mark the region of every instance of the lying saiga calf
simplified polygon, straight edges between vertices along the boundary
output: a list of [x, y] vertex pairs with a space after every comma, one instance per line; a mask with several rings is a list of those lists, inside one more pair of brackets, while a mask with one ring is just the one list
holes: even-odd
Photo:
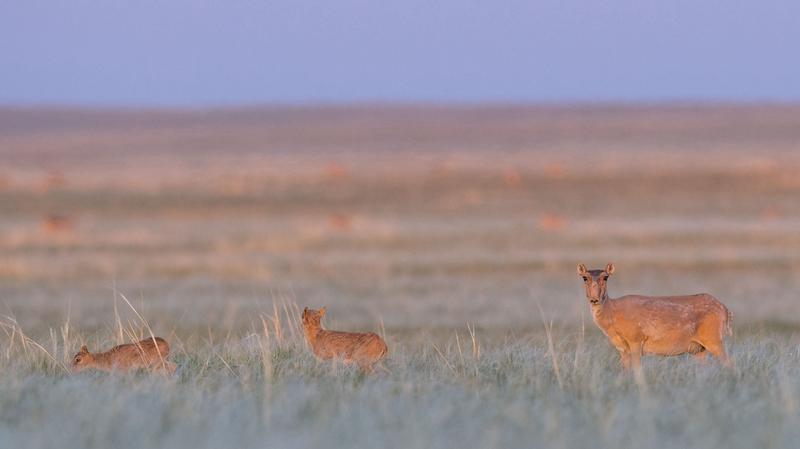
[[145, 339], [135, 343], [119, 345], [105, 352], [95, 353], [89, 352], [87, 346], [82, 346], [80, 351], [73, 357], [72, 371], [76, 373], [90, 368], [109, 372], [122, 372], [139, 369], [160, 370], [168, 374], [175, 373], [176, 364], [167, 360], [170, 348], [168, 343], [159, 337]]
[[609, 298], [607, 291], [607, 280], [614, 272], [614, 265], [609, 263], [605, 269], [587, 270], [585, 265], [579, 264], [576, 271], [583, 278], [594, 321], [606, 335], [619, 352], [625, 369], [633, 368], [638, 371], [641, 365], [640, 359], [643, 354], [667, 356], [691, 353], [701, 360], [706, 360], [706, 350], [726, 365], [731, 365], [723, 343], [725, 335], [732, 335], [732, 314], [720, 301], [708, 294], [681, 296], [652, 297], [636, 295], [628, 295], [615, 299]]
[[387, 356], [388, 350], [384, 340], [375, 333], [362, 333], [331, 331], [322, 328], [321, 319], [325, 315], [326, 309], [313, 310], [306, 307], [303, 312], [302, 316], [304, 332], [307, 341], [316, 357], [325, 360], [337, 358], [346, 363], [355, 363], [366, 373], [372, 372], [374, 366]]

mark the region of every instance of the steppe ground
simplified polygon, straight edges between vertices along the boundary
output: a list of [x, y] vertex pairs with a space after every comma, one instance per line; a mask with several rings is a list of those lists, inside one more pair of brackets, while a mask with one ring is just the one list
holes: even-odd
[[[796, 448], [800, 427], [800, 106], [599, 106], [584, 107], [396, 107], [252, 108], [197, 111], [0, 109], [0, 446], [84, 448], [419, 447]], [[731, 371], [681, 357], [646, 360], [643, 384], [619, 373], [617, 356], [593, 324], [574, 266], [580, 261], [597, 267], [616, 262], [610, 295], [709, 292], [723, 300], [735, 314], [735, 334], [728, 344], [736, 365]], [[305, 306], [328, 306], [328, 327], [380, 332], [390, 345], [389, 373], [365, 377], [348, 367], [317, 362], [308, 352], [298, 328], [298, 311]], [[171, 341], [177, 376], [66, 374], [71, 355], [85, 342], [93, 350], [149, 335], [150, 331]]]

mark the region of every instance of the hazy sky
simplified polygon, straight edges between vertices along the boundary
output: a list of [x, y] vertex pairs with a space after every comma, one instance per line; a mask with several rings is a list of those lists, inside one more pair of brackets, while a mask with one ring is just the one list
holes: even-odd
[[644, 0], [614, 1], [592, 0], [513, 1], [263, 0], [0, 0], [0, 104], [170, 105], [187, 106], [253, 103], [370, 102], [553, 102], [677, 100], [800, 101], [800, 2], [793, 0]]

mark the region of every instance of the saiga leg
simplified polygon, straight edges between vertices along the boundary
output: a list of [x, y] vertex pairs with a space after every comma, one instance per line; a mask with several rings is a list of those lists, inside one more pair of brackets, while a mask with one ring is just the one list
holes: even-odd
[[641, 369], [642, 343], [637, 344], [629, 345], [630, 349], [630, 360], [631, 368], [636, 372], [637, 370], [641, 371]]
[[639, 343], [636, 343], [632, 345], [629, 345], [631, 349], [630, 352], [631, 364], [635, 380], [638, 385], [643, 388], [646, 388], [645, 380], [641, 364], [641, 359], [643, 352], [643, 342]]
[[623, 371], [627, 372], [630, 371], [631, 367], [631, 356], [630, 352], [627, 349], [619, 350], [619, 352]]
[[720, 340], [709, 344], [704, 344], [704, 346], [714, 357], [718, 358], [723, 365], [727, 367], [733, 366], [729, 357], [726, 352], [724, 343]]

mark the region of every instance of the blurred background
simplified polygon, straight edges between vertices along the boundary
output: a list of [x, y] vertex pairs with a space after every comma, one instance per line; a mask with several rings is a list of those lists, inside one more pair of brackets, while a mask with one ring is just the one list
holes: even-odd
[[489, 333], [541, 327], [540, 313], [570, 327], [591, 319], [574, 265], [618, 265], [609, 293], [661, 295], [708, 292], [725, 301], [743, 326], [794, 329], [800, 321], [797, 304], [800, 280], [800, 63], [793, 55], [800, 36], [800, 6], [793, 2], [542, 2], [339, 2], [91, 2], [5, 2], [0, 11], [0, 308], [28, 328], [45, 330], [69, 319], [82, 330], [112, 328], [116, 291], [130, 299], [161, 333], [246, 328], [257, 311], [271, 310], [274, 300], [328, 308], [333, 324], [375, 329], [381, 321], [392, 334], [477, 325]]

